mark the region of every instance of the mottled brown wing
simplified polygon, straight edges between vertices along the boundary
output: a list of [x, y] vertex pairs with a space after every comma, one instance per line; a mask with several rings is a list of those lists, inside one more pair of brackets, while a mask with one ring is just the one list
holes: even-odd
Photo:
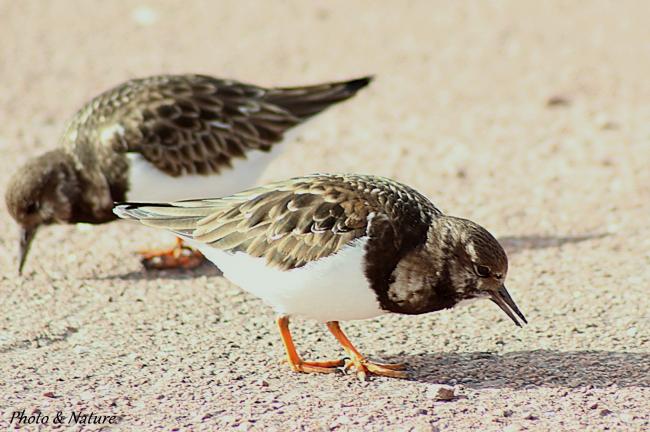
[[368, 79], [306, 87], [267, 89], [230, 80], [222, 80], [202, 75], [180, 75], [176, 76], [159, 76], [130, 81], [97, 97], [79, 112], [67, 137], [82, 138], [120, 152], [137, 152], [159, 169], [170, 175], [218, 173], [235, 158], [244, 158], [247, 152], [254, 149], [267, 151], [276, 143], [280, 141], [287, 130], [332, 104], [350, 97], [368, 83]]
[[[408, 187], [386, 179], [371, 176], [331, 175], [322, 174], [294, 179], [257, 188], [222, 199], [184, 201], [156, 207], [146, 204], [129, 204], [121, 210], [121, 215], [138, 219], [146, 225], [166, 228], [226, 251], [247, 253], [252, 256], [266, 258], [269, 263], [279, 268], [288, 269], [300, 267], [311, 261], [331, 255], [355, 240], [375, 232], [394, 243], [404, 241], [413, 243], [413, 236], [421, 237], [432, 217], [440, 212], [424, 197]], [[399, 244], [386, 245], [395, 250], [401, 249]], [[373, 224], [381, 224], [380, 229], [372, 229]]]

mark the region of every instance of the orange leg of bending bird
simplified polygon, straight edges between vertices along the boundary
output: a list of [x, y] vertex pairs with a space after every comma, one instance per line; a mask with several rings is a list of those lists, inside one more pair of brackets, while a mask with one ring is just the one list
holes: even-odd
[[204, 259], [203, 255], [198, 251], [188, 247], [184, 244], [182, 239], [177, 237], [175, 246], [168, 249], [148, 251], [138, 251], [142, 258], [142, 262], [145, 268], [158, 270], [179, 268], [188, 269], [192, 269], [198, 267], [203, 263]]
[[340, 327], [338, 321], [332, 321], [327, 323], [328, 328], [345, 350], [351, 358], [346, 364], [346, 368], [354, 367], [360, 379], [365, 380], [368, 374], [398, 378], [406, 378], [407, 374], [403, 371], [405, 364], [388, 364], [372, 362], [367, 359], [358, 351], [347, 337]]
[[344, 366], [345, 362], [344, 360], [323, 361], [305, 361], [301, 359], [295, 348], [289, 328], [289, 318], [285, 315], [279, 315], [276, 320], [287, 355], [288, 362], [293, 371], [309, 373], [332, 373], [337, 371], [337, 368]]
[[372, 374], [377, 375], [398, 378], [406, 378], [407, 374], [402, 370], [406, 366], [402, 364], [387, 364], [372, 362], [365, 358], [353, 345], [341, 329], [337, 321], [332, 321], [327, 323], [328, 328], [349, 355], [350, 360], [314, 361], [303, 361], [297, 352], [289, 328], [289, 318], [285, 315], [279, 315], [276, 320], [286, 352], [288, 362], [293, 371], [308, 373], [333, 373], [343, 366], [347, 369], [354, 367], [360, 379], [365, 380], [367, 376]]

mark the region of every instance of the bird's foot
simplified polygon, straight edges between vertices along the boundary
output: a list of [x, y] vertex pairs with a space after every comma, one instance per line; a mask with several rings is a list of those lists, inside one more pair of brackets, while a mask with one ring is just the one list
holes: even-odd
[[345, 371], [354, 368], [356, 371], [357, 375], [360, 380], [365, 381], [368, 377], [370, 375], [384, 376], [394, 378], [407, 378], [406, 365], [401, 363], [397, 364], [393, 364], [373, 362], [362, 357], [356, 357], [354, 356], [346, 362], [344, 367]]
[[336, 368], [343, 367], [345, 364], [347, 359], [340, 359], [338, 360], [313, 361], [303, 361], [302, 363], [306, 365], [311, 366], [331, 368]]
[[340, 371], [340, 368], [344, 366], [346, 361], [342, 359], [340, 360], [312, 361], [300, 361], [293, 363], [289, 361], [291, 368], [294, 372], [311, 373], [335, 373]]
[[149, 251], [141, 251], [137, 252], [141, 255], [141, 261], [144, 267], [148, 270], [183, 269], [188, 270], [198, 267], [204, 262], [205, 258], [200, 252], [189, 247], [181, 243], [169, 249]]

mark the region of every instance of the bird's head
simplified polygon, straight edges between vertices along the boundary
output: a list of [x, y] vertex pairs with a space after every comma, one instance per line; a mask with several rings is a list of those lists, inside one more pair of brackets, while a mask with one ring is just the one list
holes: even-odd
[[[488, 298], [498, 305], [517, 325], [521, 325], [516, 317], [520, 318], [523, 323], [527, 323], [525, 318], [509, 294], [504, 285], [508, 269], [508, 261], [507, 256], [501, 245], [486, 229], [475, 223], [466, 219], [444, 216], [440, 222], [445, 226], [443, 238], [435, 240], [444, 250], [444, 254], [449, 266], [449, 280], [458, 302], [475, 299]], [[433, 241], [429, 235], [429, 242]]]
[[5, 199], [7, 209], [19, 226], [20, 232], [19, 261], [19, 273], [22, 271], [31, 243], [39, 227], [56, 223], [65, 223], [70, 220], [72, 213], [72, 198], [78, 190], [72, 159], [61, 150], [55, 150], [32, 159], [20, 167], [10, 180], [6, 190]]

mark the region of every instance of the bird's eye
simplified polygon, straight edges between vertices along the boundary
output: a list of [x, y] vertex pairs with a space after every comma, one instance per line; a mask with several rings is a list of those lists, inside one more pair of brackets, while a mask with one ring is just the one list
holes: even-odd
[[486, 278], [490, 276], [491, 274], [489, 267], [482, 265], [474, 264], [474, 269], [477, 275], [482, 278]]
[[27, 206], [26, 211], [27, 214], [33, 214], [37, 212], [39, 208], [38, 203], [34, 202], [32, 203], [31, 203]]

